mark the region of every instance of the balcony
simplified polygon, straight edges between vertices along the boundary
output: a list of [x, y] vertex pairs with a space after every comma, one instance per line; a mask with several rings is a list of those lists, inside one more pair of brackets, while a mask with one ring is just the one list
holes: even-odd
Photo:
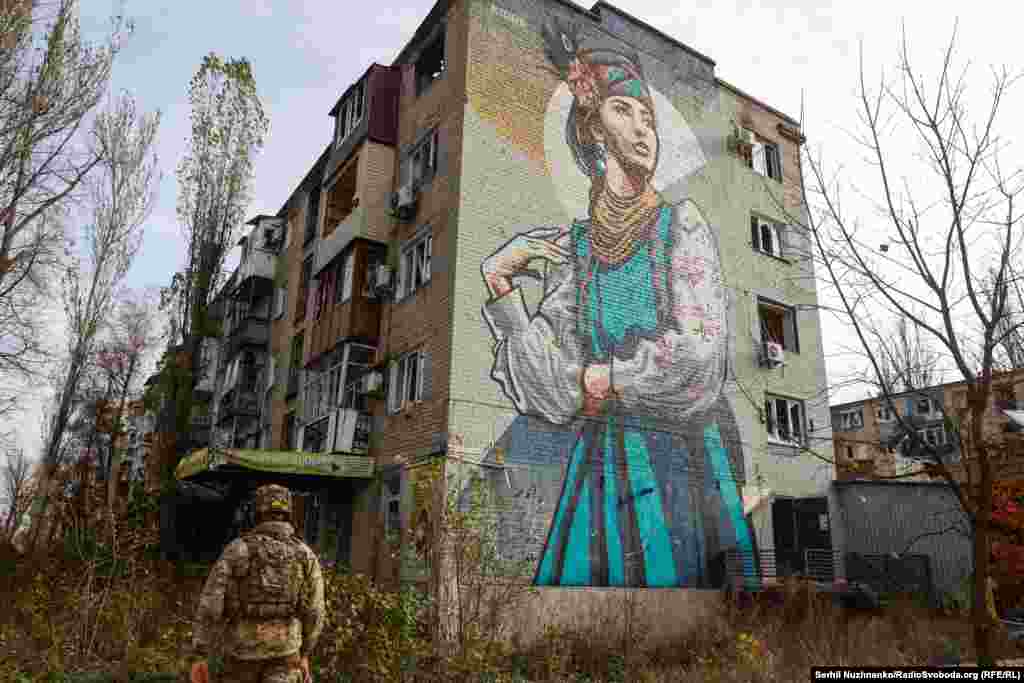
[[361, 206], [357, 206], [343, 219], [335, 225], [329, 235], [323, 239], [317, 244], [313, 272], [314, 277], [341, 252], [354, 237], [367, 237], [367, 210]]
[[251, 297], [256, 298], [269, 295], [272, 291], [275, 272], [276, 256], [274, 252], [253, 247], [245, 256], [233, 275], [231, 280], [235, 283], [234, 298]]
[[371, 414], [350, 409], [343, 409], [338, 412], [339, 427], [337, 431], [337, 439], [330, 450], [362, 455], [367, 455], [370, 447], [370, 438], [373, 426]]
[[225, 334], [226, 354], [228, 358], [245, 346], [253, 346], [264, 347], [268, 344], [270, 336], [270, 324], [268, 320], [252, 317], [245, 317], [235, 323]]

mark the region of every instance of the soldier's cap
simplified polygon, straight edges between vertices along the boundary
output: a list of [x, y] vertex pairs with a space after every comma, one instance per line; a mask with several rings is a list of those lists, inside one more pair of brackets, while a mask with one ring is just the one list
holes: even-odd
[[291, 493], [287, 488], [275, 484], [260, 486], [255, 493], [255, 507], [257, 514], [273, 512], [282, 512], [287, 513], [291, 512], [292, 506], [292, 497]]

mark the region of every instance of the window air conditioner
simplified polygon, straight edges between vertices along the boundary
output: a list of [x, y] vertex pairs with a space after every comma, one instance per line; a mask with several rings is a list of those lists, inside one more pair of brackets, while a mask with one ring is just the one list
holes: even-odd
[[776, 367], [784, 365], [784, 351], [782, 345], [776, 342], [765, 342], [764, 344], [762, 361], [765, 366], [770, 367]]

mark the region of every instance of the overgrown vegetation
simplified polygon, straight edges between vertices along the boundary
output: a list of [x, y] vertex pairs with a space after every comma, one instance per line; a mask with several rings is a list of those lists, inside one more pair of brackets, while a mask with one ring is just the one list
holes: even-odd
[[[685, 638], [667, 641], [639, 628], [637, 594], [625, 592], [608, 616], [577, 628], [550, 628], [532, 646], [515, 647], [506, 630], [509, 619], [535, 589], [520, 578], [524, 569], [502, 556], [493, 512], [495, 504], [483, 478], [466, 476], [474, 467], [444, 468], [436, 462], [421, 469], [413, 479], [417, 518], [404, 544], [427, 580], [392, 591], [365, 576], [332, 567], [325, 568], [327, 624], [310, 664], [316, 681], [324, 683], [447, 682], [603, 681], [761, 683], [802, 680], [811, 665], [924, 665], [943, 657], [957, 659], [970, 650], [969, 599], [957, 609], [933, 610], [904, 599], [874, 613], [846, 613], [798, 584], [789, 584], [779, 601], [754, 604], [727, 603]], [[0, 552], [0, 600], [14, 607], [0, 612], [0, 681], [171, 681], [180, 675], [191, 636], [192, 617], [209, 565], [175, 565], [156, 558], [157, 529], [147, 525], [154, 502], [136, 494], [116, 523], [102, 504], [91, 508], [100, 514], [80, 514], [73, 509], [60, 527], [63, 540], [43, 556], [19, 556], [9, 549]], [[1024, 657], [1024, 648], [1000, 639], [996, 644], [999, 658]], [[1003, 596], [1000, 608], [1019, 606], [1019, 597]], [[440, 567], [451, 569], [444, 587], [440, 586]], [[102, 484], [93, 496], [102, 501]]]

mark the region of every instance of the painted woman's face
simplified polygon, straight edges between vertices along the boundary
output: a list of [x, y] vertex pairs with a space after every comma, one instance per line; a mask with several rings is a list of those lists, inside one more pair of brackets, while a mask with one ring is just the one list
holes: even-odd
[[612, 96], [603, 101], [600, 110], [600, 118], [606, 135], [604, 141], [610, 156], [614, 156], [627, 168], [632, 167], [642, 169], [648, 174], [653, 173], [657, 162], [658, 150], [658, 140], [653, 113], [645, 102], [632, 97]]

